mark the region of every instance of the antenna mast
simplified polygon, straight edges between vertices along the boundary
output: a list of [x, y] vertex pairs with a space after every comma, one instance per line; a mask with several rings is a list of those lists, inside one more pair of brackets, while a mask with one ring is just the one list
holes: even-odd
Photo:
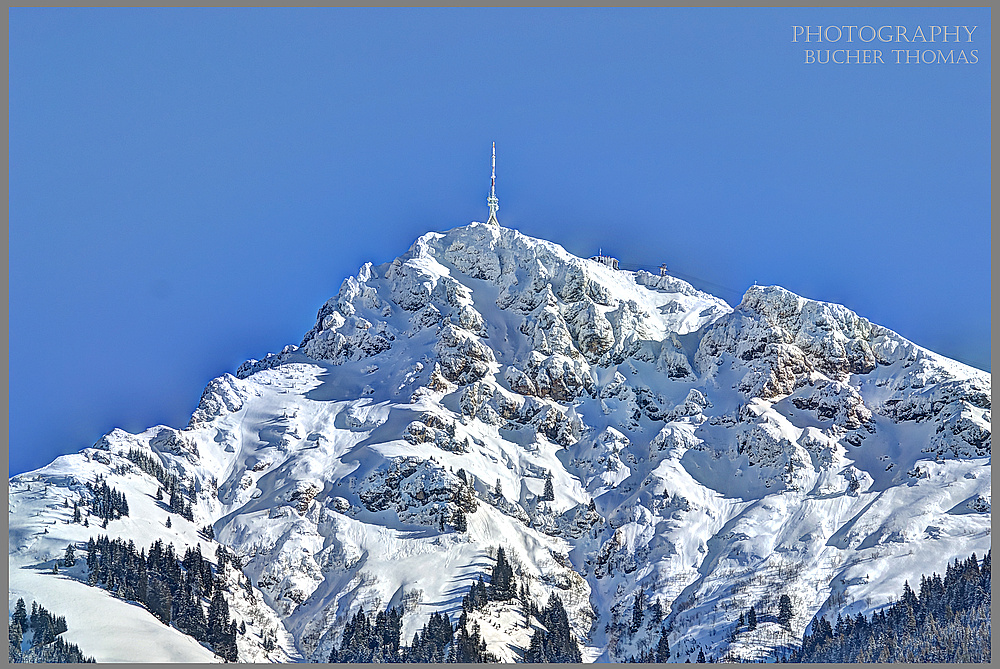
[[487, 201], [490, 211], [487, 223], [500, 227], [495, 213], [499, 210], [498, 200], [495, 193], [495, 142], [493, 142], [492, 155], [491, 191]]

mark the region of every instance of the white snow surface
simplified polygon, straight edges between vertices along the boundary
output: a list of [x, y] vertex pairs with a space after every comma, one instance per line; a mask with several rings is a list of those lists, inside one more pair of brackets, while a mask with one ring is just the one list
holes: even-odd
[[[614, 270], [513, 230], [474, 223], [442, 233], [427, 233], [391, 264], [363, 266], [322, 308], [303, 342], [210, 382], [188, 428], [155, 427], [136, 435], [115, 429], [90, 448], [9, 480], [9, 611], [20, 596], [68, 617], [65, 637], [101, 661], [213, 661], [212, 652], [142, 609], [85, 584], [85, 566], [48, 573], [66, 546], [103, 533], [147, 547], [158, 537], [180, 549], [198, 542], [214, 560], [215, 543], [197, 535], [197, 528], [211, 522], [217, 540], [243, 557], [256, 597], [234, 596], [230, 608], [249, 628], [238, 646], [245, 661], [325, 661], [354, 611], [402, 606], [404, 645], [436, 610], [457, 617], [467, 588], [481, 575], [488, 580], [496, 548], [502, 546], [540, 607], [553, 592], [562, 597], [586, 661], [621, 661], [655, 643], [661, 625], [627, 632], [635, 593], [662, 604], [674, 661], [694, 660], [699, 648], [716, 658], [758, 659], [794, 645], [814, 615], [875, 611], [931, 571], [942, 573], [949, 561], [990, 550], [991, 375], [936, 355], [838, 305], [807, 300], [778, 287], [753, 287], [736, 309], [676, 278]], [[146, 450], [198, 492], [192, 524], [175, 515], [169, 530], [155, 481], [123, 457], [130, 448]], [[68, 523], [84, 483], [100, 474], [127, 496], [132, 513], [104, 528]], [[474, 613], [491, 651], [512, 662], [531, 639], [515, 601]], [[790, 632], [769, 621], [781, 593], [791, 596], [794, 614]], [[752, 604], [763, 621], [754, 632], [729, 633]], [[259, 643], [263, 628], [278, 629], [279, 649], [266, 654]], [[549, 477], [555, 495], [542, 498]]]

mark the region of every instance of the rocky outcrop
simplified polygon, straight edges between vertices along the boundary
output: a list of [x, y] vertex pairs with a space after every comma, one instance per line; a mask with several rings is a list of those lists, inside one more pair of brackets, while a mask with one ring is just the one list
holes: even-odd
[[837, 381], [846, 382], [852, 374], [866, 374], [874, 369], [876, 362], [871, 343], [878, 332], [870, 323], [842, 306], [806, 300], [778, 287], [755, 287], [748, 290], [736, 311], [717, 322], [701, 341], [695, 359], [699, 371], [712, 376], [718, 372], [722, 354], [727, 354], [745, 367], [746, 372], [737, 387], [740, 391], [752, 397], [772, 398], [792, 393], [799, 381], [815, 371]]
[[362, 503], [368, 511], [374, 512], [393, 510], [402, 522], [431, 527], [452, 526], [462, 514], [473, 513], [477, 507], [477, 501], [468, 482], [459, 477], [428, 461], [411, 457], [390, 459], [385, 467], [375, 471], [358, 484], [356, 491]]
[[819, 421], [829, 421], [848, 430], [853, 430], [865, 426], [873, 430], [872, 413], [865, 405], [862, 396], [854, 387], [837, 381], [821, 380], [805, 385], [789, 399], [797, 409], [812, 411]]
[[439, 358], [441, 371], [446, 379], [460, 385], [469, 384], [484, 378], [491, 371], [491, 365], [496, 362], [492, 350], [471, 333], [448, 323], [441, 329], [435, 351]]
[[460, 439], [456, 436], [456, 424], [452, 421], [443, 419], [434, 413], [427, 413], [419, 420], [410, 422], [403, 431], [403, 439], [414, 445], [425, 443], [430, 443], [444, 450], [457, 453], [464, 453], [470, 450], [469, 441], [467, 437]]
[[198, 405], [189, 422], [189, 427], [197, 427], [227, 413], [231, 413], [240, 410], [252, 390], [250, 385], [231, 375], [226, 374], [213, 380], [206, 386]]

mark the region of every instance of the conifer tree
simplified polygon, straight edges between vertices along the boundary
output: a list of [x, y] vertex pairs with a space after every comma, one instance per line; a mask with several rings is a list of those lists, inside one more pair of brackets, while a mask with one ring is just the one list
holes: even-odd
[[453, 526], [457, 532], [466, 532], [468, 528], [467, 521], [465, 513], [461, 507], [458, 507], [453, 516]]
[[90, 493], [92, 512], [104, 520], [105, 526], [107, 521], [116, 519], [129, 515], [127, 500], [124, 494], [109, 486], [103, 477], [99, 477], [93, 482], [89, 482], [85, 485]]
[[543, 493], [540, 499], [542, 501], [554, 501], [554, 490], [551, 473], [547, 472]]
[[570, 631], [568, 618], [560, 598], [552, 593], [544, 609], [539, 612], [539, 619], [546, 629], [536, 631], [524, 656], [524, 661], [533, 663], [544, 662], [570, 662], [577, 663], [581, 662], [582, 657], [578, 646]]
[[[65, 642], [59, 635], [67, 630], [66, 618], [62, 616], [56, 616], [33, 601], [31, 618], [27, 617], [25, 606], [22, 598], [17, 604], [9, 625], [9, 662], [52, 663], [94, 663], [93, 658], [86, 657], [75, 644]], [[24, 635], [29, 629], [32, 633], [29, 648], [23, 649]]]
[[238, 659], [238, 647], [236, 642], [237, 632], [236, 620], [232, 620], [225, 633], [224, 639], [222, 643], [222, 652], [218, 653], [228, 662], [236, 662]]
[[921, 577], [919, 596], [906, 582], [899, 600], [868, 618], [859, 613], [857, 617], [839, 615], [836, 625], [832, 626], [825, 618], [814, 619], [803, 638], [801, 648], [789, 658], [795, 662], [955, 662], [963, 661], [986, 662], [990, 660], [990, 614], [989, 555], [980, 565], [974, 555], [967, 560], [960, 560], [948, 565], [944, 578], [935, 574]]
[[162, 579], [156, 576], [152, 576], [149, 580], [147, 591], [147, 606], [153, 614], [165, 624], [169, 625], [171, 620], [172, 608], [172, 598], [170, 590]]
[[16, 604], [14, 613], [12, 617], [13, 622], [17, 623], [22, 630], [27, 630], [28, 620], [26, 606], [23, 598], [19, 598]]
[[528, 585], [522, 583], [519, 595], [522, 614], [524, 617], [524, 628], [527, 629], [530, 625], [530, 621], [532, 614], [532, 604], [527, 586]]
[[179, 594], [176, 603], [177, 614], [175, 623], [178, 629], [200, 641], [209, 641], [207, 621], [196, 591], [195, 582], [190, 583], [186, 582]]
[[[277, 642], [276, 635], [276, 630], [267, 629], [262, 632], [262, 646], [265, 652], [272, 652], [276, 647]], [[331, 659], [330, 662], [335, 662], [335, 659]], [[335, 648], [333, 652], [337, 652]]]
[[229, 624], [229, 607], [222, 594], [221, 590], [217, 590], [210, 603], [207, 620], [209, 641], [214, 647], [218, 644], [224, 644]]
[[782, 594], [779, 600], [779, 610], [777, 618], [777, 622], [788, 629], [793, 615], [790, 597], [786, 594]]
[[497, 551], [497, 561], [494, 567], [489, 590], [489, 598], [496, 601], [506, 601], [515, 597], [517, 593], [516, 583], [513, 573], [513, 568], [507, 560], [503, 547], [499, 547]]
[[667, 662], [670, 656], [670, 651], [667, 630], [661, 627], [660, 637], [658, 641], [655, 653], [655, 662], [659, 663], [663, 663]]
[[23, 636], [23, 630], [19, 624], [15, 621], [11, 621], [9, 628], [9, 654], [8, 659], [9, 663], [19, 663], [23, 661], [21, 647]]
[[661, 602], [659, 598], [657, 598], [652, 605], [650, 613], [652, 622], [654, 625], [658, 625], [662, 622], [663, 618], [663, 611]]
[[641, 590], [636, 593], [633, 603], [631, 620], [630, 625], [630, 631], [633, 635], [641, 628], [644, 614], [643, 594]]

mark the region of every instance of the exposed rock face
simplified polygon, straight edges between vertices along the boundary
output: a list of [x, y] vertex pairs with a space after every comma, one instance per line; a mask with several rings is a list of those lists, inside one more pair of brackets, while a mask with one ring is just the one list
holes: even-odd
[[294, 488], [288, 496], [288, 501], [294, 503], [299, 513], [305, 513], [313, 500], [323, 487], [321, 483], [317, 481], [305, 481], [301, 480], [296, 483]]
[[803, 392], [795, 393], [791, 402], [798, 409], [815, 411], [816, 418], [822, 421], [830, 421], [848, 430], [853, 430], [863, 426], [872, 426], [872, 413], [864, 404], [862, 396], [854, 387], [835, 381], [823, 380], [803, 386]]
[[721, 354], [726, 353], [746, 363], [747, 373], [740, 381], [739, 390], [753, 397], [771, 398], [791, 393], [800, 379], [815, 371], [835, 380], [847, 381], [852, 374], [866, 374], [876, 367], [876, 359], [871, 346], [877, 335], [885, 332], [842, 306], [806, 300], [778, 287], [755, 287], [748, 290], [736, 311], [709, 331], [699, 347], [695, 362], [702, 372], [713, 372]]
[[394, 510], [402, 521], [418, 525], [437, 527], [444, 523], [452, 524], [459, 509], [470, 513], [475, 511], [477, 504], [467, 483], [439, 467], [414, 458], [403, 458], [390, 461], [387, 467], [374, 472], [358, 485], [357, 493], [362, 502], [369, 511], [376, 512], [390, 509]]
[[206, 423], [225, 414], [240, 410], [248, 396], [252, 391], [252, 386], [241, 382], [241, 380], [228, 374], [224, 375], [211, 381], [205, 389], [198, 406], [192, 416], [188, 426], [193, 427]]
[[430, 443], [444, 450], [459, 453], [469, 451], [468, 436], [462, 441], [457, 438], [455, 423], [441, 418], [433, 413], [427, 413], [419, 420], [409, 423], [403, 432], [403, 438], [414, 445], [425, 443]]
[[460, 385], [468, 384], [484, 378], [490, 370], [491, 363], [495, 362], [492, 350], [468, 331], [449, 323], [442, 328], [439, 334], [439, 342], [436, 347], [442, 372], [445, 378]]
[[[776, 287], [752, 287], [736, 309], [674, 277], [617, 271], [516, 231], [474, 224], [443, 233], [428, 233], [390, 264], [366, 264], [323, 305], [301, 343], [210, 382], [186, 430], [156, 427], [135, 436], [116, 429], [72, 461], [104, 474], [135, 498], [156, 493], [155, 483], [123, 457], [131, 449], [145, 449], [196, 491], [192, 528], [182, 518], [175, 531], [191, 540], [199, 526], [212, 522], [217, 538], [246, 559], [245, 569], [271, 615], [280, 618], [290, 657], [325, 662], [353, 613], [401, 606], [405, 642], [440, 608], [452, 606], [481, 574], [488, 580], [493, 557], [502, 545], [530, 599], [542, 607], [551, 593], [559, 594], [588, 660], [624, 661], [655, 641], [659, 625], [628, 632], [635, 594], [661, 606], [676, 661], [731, 652], [734, 659], [763, 659], [784, 633], [738, 636], [735, 619], [752, 604], [766, 612], [781, 591], [794, 595], [792, 633], [799, 636], [814, 614], [868, 613], [921, 571], [920, 555], [937, 554], [943, 561], [989, 548], [991, 376], [937, 356], [838, 305], [811, 301]], [[487, 639], [491, 650], [509, 659], [530, 643], [530, 632], [515, 626]], [[12, 538], [34, 521], [11, 512]], [[56, 462], [44, 474], [55, 490], [65, 473]], [[497, 615], [516, 617], [514, 602], [497, 608]]]
[[[987, 375], [974, 374], [966, 378], [955, 378], [950, 367], [937, 361], [935, 356], [884, 328], [874, 325], [842, 306], [806, 300], [778, 287], [755, 287], [748, 290], [737, 310], [716, 322], [703, 336], [694, 360], [699, 371], [708, 378], [717, 377], [727, 362], [742, 373], [734, 388], [747, 396], [773, 400], [795, 394], [791, 401], [799, 409], [814, 410], [821, 421], [833, 420], [835, 424], [851, 431], [863, 426], [873, 432], [872, 412], [896, 421], [935, 421], [935, 435], [923, 451], [945, 457], [976, 457], [989, 453], [989, 430], [983, 425], [990, 410]], [[889, 373], [865, 381], [881, 365], [904, 373]], [[862, 395], [867, 386], [880, 388], [867, 406]]]

